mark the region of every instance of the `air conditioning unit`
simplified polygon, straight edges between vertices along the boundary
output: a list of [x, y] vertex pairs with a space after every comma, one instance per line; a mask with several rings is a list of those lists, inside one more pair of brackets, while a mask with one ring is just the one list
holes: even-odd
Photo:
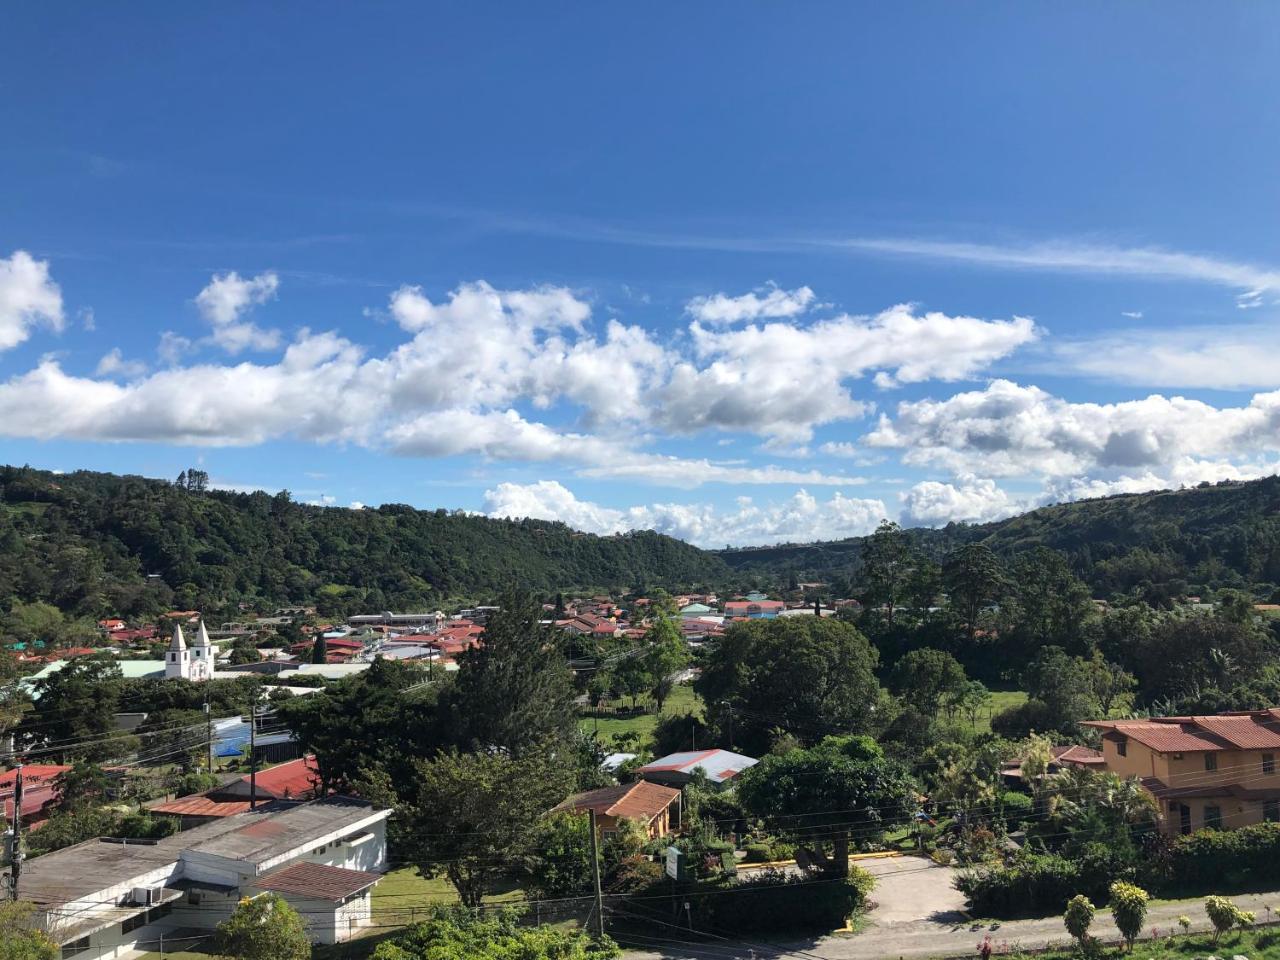
[[155, 886], [151, 887], [135, 887], [132, 892], [132, 898], [135, 905], [140, 906], [155, 906], [160, 904], [163, 897], [164, 886]]

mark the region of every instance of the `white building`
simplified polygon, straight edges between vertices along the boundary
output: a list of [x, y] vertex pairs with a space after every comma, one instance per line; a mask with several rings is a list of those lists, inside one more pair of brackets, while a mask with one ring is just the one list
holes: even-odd
[[196, 640], [191, 648], [187, 647], [181, 625], [176, 625], [165, 660], [165, 678], [178, 678], [200, 681], [213, 679], [216, 654], [216, 648], [211, 644], [203, 619], [198, 624]]
[[385, 822], [391, 813], [350, 797], [330, 797], [303, 804], [273, 805], [218, 820], [157, 841], [92, 840], [26, 861], [19, 878], [19, 898], [36, 904], [38, 923], [61, 947], [61, 957], [82, 960], [124, 960], [158, 949], [165, 936], [171, 949], [178, 949], [189, 931], [210, 931], [233, 912], [240, 899], [270, 892], [281, 896], [302, 915], [314, 943], [341, 943], [372, 922], [370, 892], [387, 868]]

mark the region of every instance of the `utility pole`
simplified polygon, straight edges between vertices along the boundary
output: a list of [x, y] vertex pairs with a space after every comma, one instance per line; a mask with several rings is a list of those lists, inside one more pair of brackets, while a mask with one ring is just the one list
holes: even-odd
[[21, 831], [22, 824], [23, 774], [23, 765], [20, 763], [15, 766], [16, 771], [15, 786], [13, 798], [12, 843], [10, 854], [11, 864], [10, 900], [17, 901], [19, 897], [19, 880], [23, 855]]
[[214, 752], [213, 729], [213, 722], [210, 703], [206, 692], [204, 707], [207, 723], [207, 739], [208, 771], [211, 776], [214, 772]]
[[723, 705], [727, 708], [727, 722], [728, 746], [731, 751], [734, 745], [733, 722], [733, 707], [731, 701], [723, 701]]
[[596, 939], [604, 939], [604, 922], [601, 881], [597, 837], [597, 824], [596, 813], [594, 809], [589, 809], [590, 850], [593, 880], [595, 906], [594, 909]]
[[257, 798], [256, 787], [257, 759], [256, 754], [256, 720], [257, 710], [256, 701], [251, 703], [250, 722], [250, 811], [255, 810]]

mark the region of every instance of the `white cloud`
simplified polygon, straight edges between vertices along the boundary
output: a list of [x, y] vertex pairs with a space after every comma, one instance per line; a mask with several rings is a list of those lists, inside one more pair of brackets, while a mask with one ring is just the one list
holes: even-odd
[[1280, 370], [1273, 358], [1280, 353], [1280, 333], [1273, 324], [1250, 323], [1187, 327], [1163, 330], [1156, 335], [1149, 329], [1118, 330], [1098, 337], [1061, 342], [1050, 349], [1054, 373], [1067, 371], [1123, 383], [1163, 387], [1240, 390], [1280, 388]]
[[1121, 315], [1130, 319], [1142, 319], [1144, 315], [1142, 311], [1122, 311]]
[[128, 379], [140, 376], [146, 372], [146, 364], [141, 361], [125, 359], [119, 347], [112, 349], [99, 360], [95, 370], [96, 376], [120, 376]]
[[48, 261], [36, 260], [23, 250], [17, 250], [8, 259], [0, 258], [0, 351], [12, 348], [28, 339], [33, 327], [41, 324], [60, 332], [65, 322], [60, 288], [50, 277]]
[[953, 521], [978, 523], [1001, 519], [1029, 508], [1029, 504], [1018, 501], [996, 485], [994, 480], [963, 475], [954, 483], [923, 481], [898, 495], [903, 509], [900, 522], [909, 526], [942, 526]]
[[870, 406], [851, 395], [847, 381], [877, 370], [896, 382], [918, 382], [931, 379], [956, 380], [968, 377], [1038, 337], [1037, 329], [1029, 318], [995, 321], [931, 312], [918, 314], [908, 305], [898, 305], [873, 317], [838, 316], [801, 327], [780, 322], [720, 332], [691, 323], [695, 358], [676, 363], [654, 416], [663, 427], [680, 433], [712, 428], [750, 431], [796, 443], [808, 441], [816, 425], [863, 416]]
[[279, 331], [263, 329], [241, 318], [253, 308], [275, 298], [279, 287], [278, 274], [268, 271], [251, 278], [242, 278], [235, 270], [221, 275], [215, 275], [194, 299], [202, 315], [212, 325], [211, 341], [233, 355], [248, 349], [261, 351], [275, 349], [281, 342]]
[[1237, 290], [1237, 304], [1246, 308], [1261, 303], [1263, 294], [1280, 290], [1280, 270], [1203, 255], [1148, 247], [1133, 248], [1059, 241], [1010, 246], [917, 239], [854, 238], [829, 244], [845, 249], [963, 262], [992, 267], [1148, 277], [1210, 283]]
[[1247, 406], [1218, 408], [1198, 400], [1158, 395], [1112, 404], [1072, 403], [1035, 388], [997, 379], [983, 390], [960, 393], [942, 401], [924, 400], [900, 404], [894, 416], [882, 416], [877, 428], [864, 439], [871, 446], [902, 450], [906, 464], [945, 466], [955, 472], [993, 476], [1071, 477], [1076, 476], [1130, 476], [1147, 471], [1159, 474], [1186, 460], [1237, 460], [1280, 449], [1280, 391], [1256, 394]]
[[838, 492], [824, 503], [802, 490], [782, 502], [758, 505], [749, 497], [738, 498], [735, 509], [726, 512], [710, 505], [662, 503], [618, 509], [579, 499], [556, 480], [529, 484], [503, 483], [485, 493], [484, 512], [493, 517], [529, 517], [559, 521], [588, 532], [608, 534], [634, 529], [650, 529], [706, 546], [799, 542], [855, 536], [871, 532], [886, 514], [882, 501], [851, 499]]
[[765, 318], [792, 318], [804, 313], [814, 301], [816, 295], [809, 287], [804, 286], [791, 290], [784, 290], [771, 283], [767, 286], [736, 297], [731, 297], [723, 292], [708, 296], [695, 297], [686, 303], [686, 312], [700, 322], [712, 325], [725, 325]]
[[[184, 364], [183, 355], [198, 345], [171, 332], [162, 337], [157, 352], [168, 367], [146, 375], [114, 351], [102, 359], [97, 378], [71, 376], [54, 357], [0, 385], [0, 435], [223, 445], [259, 443], [282, 436], [384, 447], [411, 457], [473, 455], [493, 460], [564, 461], [580, 474], [686, 487], [708, 482], [837, 486], [862, 482], [857, 477], [761, 464], [666, 455], [645, 450], [665, 433], [720, 429], [754, 433], [765, 439], [764, 450], [801, 452], [815, 424], [860, 416], [871, 407], [851, 394], [850, 380], [876, 371], [902, 381], [967, 377], [1037, 336], [1031, 320], [988, 321], [896, 307], [870, 318], [841, 316], [802, 326], [780, 321], [717, 332], [692, 322], [689, 343], [665, 343], [647, 329], [613, 320], [592, 330], [590, 305], [563, 287], [505, 291], [480, 282], [462, 285], [435, 303], [420, 288], [403, 286], [391, 295], [388, 310], [410, 337], [383, 355], [371, 357], [343, 337], [300, 330], [278, 362]], [[273, 339], [245, 320], [246, 311], [274, 296], [279, 284], [273, 273], [245, 279], [231, 273], [217, 276], [196, 300], [214, 329], [213, 340], [232, 352]], [[528, 412], [554, 409], [555, 427]]]

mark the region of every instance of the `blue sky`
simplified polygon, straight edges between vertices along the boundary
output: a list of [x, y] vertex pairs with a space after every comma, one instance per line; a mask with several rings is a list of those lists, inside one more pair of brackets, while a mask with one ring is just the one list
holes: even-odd
[[831, 538], [865, 532], [883, 516], [924, 524], [990, 519], [1053, 500], [1275, 473], [1280, 450], [1278, 182], [1280, 11], [1261, 4], [774, 4], [599, 5], [225, 4], [205, 9], [74, 4], [15, 7], [0, 41], [0, 461], [169, 476], [198, 462], [223, 486], [288, 488], [300, 499], [343, 505], [390, 502], [556, 518], [596, 532], [649, 526], [709, 545]]

